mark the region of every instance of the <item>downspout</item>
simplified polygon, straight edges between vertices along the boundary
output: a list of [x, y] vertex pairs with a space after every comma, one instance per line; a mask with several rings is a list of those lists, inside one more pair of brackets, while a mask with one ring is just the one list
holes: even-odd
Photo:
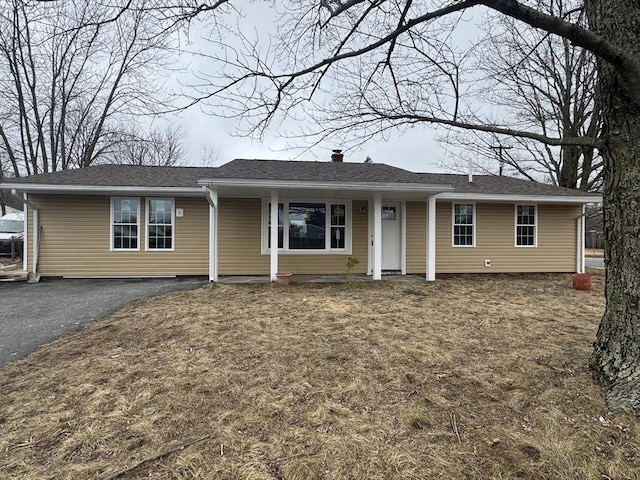
[[582, 252], [581, 259], [581, 273], [584, 273], [586, 269], [585, 266], [585, 240], [586, 234], [585, 236], [586, 222], [586, 206], [584, 203], [582, 206], [582, 211], [581, 218], [582, 216], [581, 225], [582, 226], [581, 233], [581, 254]]
[[[23, 203], [27, 207], [31, 208], [33, 211], [33, 233], [32, 274], [30, 281], [38, 282], [39, 280], [38, 270], [39, 250], [39, 241], [40, 235], [39, 228], [39, 210], [33, 203], [28, 200], [26, 192], [21, 196], [17, 193], [16, 189], [12, 189], [11, 194], [14, 198]], [[23, 269], [26, 271], [28, 267], [28, 250], [27, 245], [28, 219], [28, 215], [25, 215], [24, 239], [23, 254]], [[29, 213], [26, 210], [25, 213]]]
[[585, 269], [584, 267], [585, 263], [584, 252], [585, 228], [586, 207], [583, 203], [581, 213], [576, 219], [576, 273], [584, 273]]
[[39, 252], [40, 241], [39, 222], [39, 210], [35, 209], [33, 213], [33, 256], [32, 254], [33, 260], [33, 277], [37, 283], [39, 280], [38, 272]]

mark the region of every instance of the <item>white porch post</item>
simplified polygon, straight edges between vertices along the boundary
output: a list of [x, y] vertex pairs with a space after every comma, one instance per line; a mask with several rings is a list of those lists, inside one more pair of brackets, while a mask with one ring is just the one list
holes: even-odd
[[218, 219], [218, 197], [217, 190], [205, 187], [205, 192], [209, 205], [209, 282], [218, 282]]
[[373, 224], [374, 228], [373, 241], [374, 250], [373, 259], [373, 280], [381, 280], [382, 276], [382, 206], [381, 193], [377, 192], [374, 196], [373, 209], [372, 216], [373, 214]]
[[278, 217], [278, 190], [271, 190], [271, 196], [270, 217], [271, 221], [270, 242], [271, 247], [270, 250], [270, 281], [276, 281], [276, 274], [278, 271]]
[[426, 281], [435, 281], [436, 249], [436, 195], [429, 195], [427, 198], [427, 250]]

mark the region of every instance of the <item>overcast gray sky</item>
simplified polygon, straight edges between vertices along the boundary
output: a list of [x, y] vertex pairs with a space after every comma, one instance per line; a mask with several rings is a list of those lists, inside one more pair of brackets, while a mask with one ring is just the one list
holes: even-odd
[[[301, 149], [286, 149], [293, 141], [283, 137], [281, 133], [295, 131], [297, 126], [294, 121], [288, 120], [281, 124], [272, 125], [261, 140], [239, 136], [240, 122], [234, 119], [217, 117], [207, 112], [212, 110], [205, 105], [193, 107], [179, 116], [176, 120], [182, 127], [186, 135], [185, 142], [189, 152], [189, 164], [200, 165], [202, 161], [202, 151], [205, 144], [214, 148], [218, 154], [217, 165], [239, 158], [285, 159], [329, 161], [332, 149], [346, 147], [333, 143], [319, 145], [306, 152]], [[435, 128], [427, 124], [412, 127], [403, 133], [396, 129], [387, 140], [371, 140], [361, 147], [345, 152], [345, 161], [364, 162], [368, 155], [376, 163], [383, 163], [419, 172], [441, 172], [446, 170], [439, 166], [445, 156], [445, 152], [435, 140]], [[242, 33], [253, 32], [262, 44], [269, 41], [268, 36], [272, 29], [276, 13], [261, 2], [250, 2], [250, 9], [244, 9]], [[213, 47], [202, 38], [208, 30], [201, 24], [191, 26], [189, 50], [209, 53]], [[203, 72], [214, 73], [216, 67], [211, 61], [201, 57], [188, 57], [188, 69], [182, 71], [181, 83], [184, 84], [190, 72]], [[458, 34], [458, 41], [469, 43], [475, 41], [479, 33], [470, 13], [465, 25]], [[301, 140], [298, 145], [303, 146]]]
[[[313, 148], [309, 153], [298, 150], [287, 150], [288, 139], [280, 138], [274, 127], [270, 129], [263, 141], [237, 136], [238, 121], [231, 119], [225, 119], [206, 114], [196, 107], [183, 113], [176, 121], [183, 127], [186, 137], [184, 143], [188, 150], [189, 163], [195, 166], [200, 165], [204, 145], [208, 145], [216, 149], [219, 159], [216, 166], [238, 158], [280, 159], [329, 161], [332, 149], [343, 146], [330, 143]], [[369, 141], [360, 149], [345, 152], [345, 161], [364, 162], [369, 155], [375, 163], [384, 163], [417, 172], [430, 172], [444, 171], [436, 165], [444, 154], [438, 144], [433, 138], [433, 129], [428, 125], [420, 125], [400, 136], [395, 134], [387, 141]]]

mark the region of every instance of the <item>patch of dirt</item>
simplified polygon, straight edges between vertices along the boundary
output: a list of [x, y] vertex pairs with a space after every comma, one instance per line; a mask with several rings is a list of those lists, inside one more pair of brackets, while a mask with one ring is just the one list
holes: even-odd
[[0, 370], [0, 477], [24, 479], [106, 479], [121, 471], [118, 478], [135, 479], [282, 479], [509, 478], [545, 479], [638, 478], [640, 444], [636, 418], [607, 414], [601, 389], [594, 383], [586, 365], [603, 307], [603, 276], [595, 276], [593, 292], [573, 291], [570, 275], [462, 275], [411, 285], [385, 282], [345, 285], [216, 285], [139, 301]]

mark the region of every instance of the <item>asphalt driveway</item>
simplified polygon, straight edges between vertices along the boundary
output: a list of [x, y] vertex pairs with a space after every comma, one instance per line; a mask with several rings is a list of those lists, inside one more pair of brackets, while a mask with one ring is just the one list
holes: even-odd
[[174, 291], [190, 290], [206, 284], [207, 279], [203, 277], [197, 278], [145, 279], [63, 279], [47, 280], [36, 284], [18, 283], [0, 283], [0, 366], [27, 355], [40, 346], [78, 328], [84, 324], [101, 318], [130, 302], [139, 299]]

